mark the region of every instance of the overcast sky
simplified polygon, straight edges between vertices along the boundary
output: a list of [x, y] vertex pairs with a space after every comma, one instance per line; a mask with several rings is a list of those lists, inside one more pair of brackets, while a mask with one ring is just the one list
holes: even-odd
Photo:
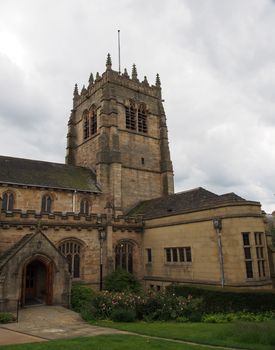
[[150, 83], [154, 83], [156, 73], [160, 73], [168, 125], [171, 154], [174, 165], [176, 192], [200, 186], [219, 194], [234, 192], [247, 199], [260, 201], [267, 212], [275, 211], [275, 1], [269, 0], [78, 0], [0, 0], [0, 154], [34, 159], [64, 162], [68, 116], [72, 107], [72, 95], [74, 84], [78, 83], [80, 87], [87, 83], [90, 72], [104, 72], [107, 52], [112, 53], [113, 69], [118, 70], [117, 47], [117, 30], [121, 29], [121, 44], [122, 64], [130, 73], [133, 62], [137, 65], [139, 79], [146, 75]]

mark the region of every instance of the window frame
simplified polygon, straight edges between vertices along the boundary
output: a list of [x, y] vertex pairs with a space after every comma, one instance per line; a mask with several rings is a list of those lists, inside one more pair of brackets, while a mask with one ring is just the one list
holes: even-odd
[[52, 212], [53, 202], [52, 196], [48, 193], [46, 193], [42, 195], [41, 202], [41, 213], [50, 213]]
[[87, 110], [85, 110], [82, 115], [83, 129], [83, 139], [84, 141], [88, 139], [90, 135], [90, 124], [89, 111]]
[[95, 135], [97, 132], [98, 127], [97, 118], [97, 111], [95, 105], [92, 105], [91, 109], [90, 107], [89, 120], [89, 129], [90, 137]]
[[266, 263], [265, 255], [264, 250], [264, 232], [254, 232], [255, 249], [257, 262], [258, 275], [260, 279], [266, 279], [267, 276]]
[[131, 100], [129, 100], [131, 101], [124, 106], [125, 110], [125, 127], [128, 131], [132, 131], [141, 134], [147, 134], [148, 132], [148, 114], [146, 106], [143, 102], [139, 104]]
[[15, 196], [14, 192], [8, 190], [2, 193], [2, 202], [1, 209], [7, 212], [13, 211], [14, 209], [15, 200]]
[[192, 256], [192, 247], [190, 246], [185, 246], [183, 247], [166, 247], [164, 248], [165, 256], [165, 263], [168, 264], [177, 264], [181, 265], [192, 264], [193, 261]]
[[152, 264], [152, 259], [153, 261], [152, 256], [152, 249], [150, 248], [146, 248], [146, 254], [147, 260], [147, 264]]
[[89, 215], [90, 213], [91, 206], [90, 203], [89, 199], [85, 198], [83, 198], [80, 200], [79, 207], [79, 214], [84, 215]]
[[[250, 232], [242, 232], [242, 236], [243, 250], [245, 266], [246, 279], [250, 280], [254, 278], [253, 258], [252, 254], [251, 245], [251, 241]], [[249, 251], [249, 256], [247, 256], [247, 254]]]
[[[67, 260], [68, 264], [69, 272], [74, 280], [79, 279], [77, 280], [81, 279], [81, 269], [83, 257], [82, 255], [83, 253], [83, 246], [79, 241], [72, 239], [67, 239], [67, 240], [60, 242], [58, 246], [59, 251], [64, 255]], [[75, 267], [78, 263], [78, 268], [79, 269], [75, 270]]]

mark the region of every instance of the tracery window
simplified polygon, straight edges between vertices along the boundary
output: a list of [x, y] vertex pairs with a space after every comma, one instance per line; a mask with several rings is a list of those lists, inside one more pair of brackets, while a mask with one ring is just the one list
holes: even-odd
[[50, 195], [46, 194], [47, 195], [43, 195], [41, 203], [41, 211], [46, 213], [50, 213], [52, 208], [52, 197], [51, 199]]
[[141, 105], [138, 110], [138, 131], [143, 133], [147, 133], [147, 120], [146, 109], [145, 105]]
[[126, 128], [132, 130], [136, 130], [136, 109], [133, 103], [130, 104], [132, 105], [125, 107], [126, 119]]
[[115, 259], [116, 269], [120, 268], [125, 270], [128, 272], [132, 273], [133, 271], [133, 243], [123, 241], [118, 244], [117, 245], [115, 249]]
[[90, 208], [89, 201], [86, 199], [82, 199], [80, 203], [80, 214], [83, 214], [88, 215], [89, 213], [89, 208], [90, 210], [89, 206]]
[[72, 241], [67, 241], [62, 243], [59, 247], [59, 249], [61, 252], [67, 259], [69, 267], [69, 273], [70, 271], [72, 277], [75, 278], [80, 278], [80, 272], [81, 252], [81, 246], [78, 242]]
[[131, 101], [129, 106], [125, 106], [125, 118], [126, 129], [137, 131], [141, 133], [147, 133], [148, 131], [147, 120], [147, 116], [146, 105], [141, 103], [137, 109], [135, 102]]
[[89, 113], [86, 109], [83, 114], [83, 136], [84, 140], [88, 138], [89, 136]]
[[90, 113], [90, 131], [91, 135], [93, 135], [97, 133], [97, 113], [95, 107], [96, 106], [93, 106]]
[[14, 194], [11, 192], [4, 192], [2, 198], [2, 209], [6, 211], [12, 211], [14, 207]]

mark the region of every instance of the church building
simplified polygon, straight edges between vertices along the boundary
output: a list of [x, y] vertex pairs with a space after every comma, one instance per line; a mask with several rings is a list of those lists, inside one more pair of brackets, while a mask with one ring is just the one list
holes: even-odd
[[71, 284], [80, 283], [102, 290], [104, 275], [118, 268], [122, 268], [136, 275], [146, 288], [162, 289], [172, 283], [179, 283], [268, 289], [272, 287], [275, 255], [271, 247], [271, 237], [266, 232], [264, 217], [259, 202], [246, 200], [233, 193], [218, 195], [200, 187], [174, 194], [173, 168], [170, 156], [166, 118], [162, 102], [160, 78], [157, 74], [155, 85], [150, 85], [146, 77], [140, 81], [134, 64], [130, 78], [126, 70], [122, 74], [112, 69], [111, 57], [108, 53], [105, 72], [101, 75], [90, 75], [88, 86], [79, 91], [76, 84], [74, 91], [73, 104], [68, 124], [66, 164], [0, 156], [0, 299], [8, 305], [15, 300], [22, 306], [34, 303], [69, 305]]

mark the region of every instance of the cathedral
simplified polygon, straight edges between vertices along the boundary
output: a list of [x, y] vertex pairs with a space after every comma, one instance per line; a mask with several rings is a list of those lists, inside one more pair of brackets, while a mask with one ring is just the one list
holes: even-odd
[[266, 230], [264, 216], [259, 202], [246, 200], [233, 193], [218, 195], [200, 187], [174, 194], [173, 168], [170, 156], [166, 118], [162, 102], [161, 83], [157, 74], [155, 85], [150, 85], [146, 77], [140, 81], [134, 64], [130, 77], [125, 69], [123, 73], [113, 70], [109, 53], [103, 74], [90, 75], [88, 85], [79, 92], [76, 84], [73, 96], [73, 106], [68, 123], [67, 144], [65, 164], [0, 156], [0, 300], [5, 301], [6, 305], [15, 300], [22, 306], [35, 303], [70, 305], [71, 283], [81, 283], [96, 289], [102, 289], [105, 275], [118, 268], [122, 268], [134, 274], [146, 288], [161, 290], [171, 283], [186, 283], [190, 284], [270, 289], [274, 284], [274, 268], [275, 254], [271, 247], [271, 237]]

